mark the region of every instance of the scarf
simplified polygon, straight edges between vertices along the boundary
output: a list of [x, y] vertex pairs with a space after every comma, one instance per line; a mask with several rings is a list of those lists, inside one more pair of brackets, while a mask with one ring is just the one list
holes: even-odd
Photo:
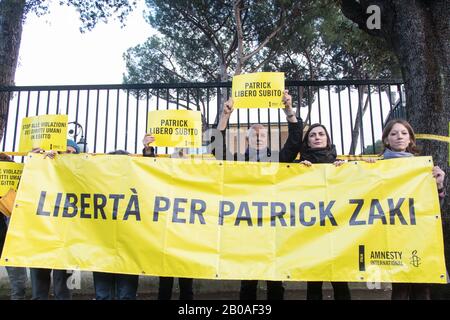
[[315, 148], [317, 149], [307, 148], [308, 149], [302, 151], [301, 154], [300, 161], [308, 160], [312, 163], [332, 163], [336, 161], [337, 155], [335, 145], [331, 145], [331, 147], [327, 148]]
[[415, 156], [411, 153], [407, 152], [403, 152], [393, 151], [387, 148], [386, 149], [383, 154], [383, 159], [404, 158], [402, 157], [412, 157]]

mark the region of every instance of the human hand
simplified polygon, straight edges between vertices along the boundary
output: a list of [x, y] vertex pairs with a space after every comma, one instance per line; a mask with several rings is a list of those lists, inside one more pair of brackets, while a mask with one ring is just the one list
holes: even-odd
[[[285, 106], [285, 111], [293, 110], [292, 109], [292, 96], [290, 95], [288, 90], [284, 90], [284, 92], [283, 96], [282, 101]], [[288, 113], [287, 115], [289, 115]]]
[[39, 154], [45, 153], [45, 149], [44, 151], [42, 148], [36, 147], [38, 148], [33, 148], [31, 152], [34, 153], [41, 153]]
[[226, 116], [230, 116], [233, 111], [234, 111], [233, 104], [233, 99], [231, 98], [224, 103], [223, 114]]
[[333, 162], [333, 165], [337, 167], [338, 167], [344, 164], [346, 162], [343, 160], [335, 160], [337, 161]]
[[149, 147], [149, 144], [153, 143], [156, 140], [154, 136], [150, 134], [146, 134], [143, 139], [142, 141], [145, 148]]
[[439, 166], [434, 166], [432, 170], [433, 177], [436, 179], [436, 184], [437, 182], [438, 189], [442, 189], [444, 187], [444, 183], [445, 173]]
[[48, 157], [48, 158], [53, 159], [55, 159], [57, 152], [58, 151], [51, 150], [47, 152], [46, 152], [44, 156], [44, 159]]
[[299, 163], [302, 164], [308, 167], [312, 166], [312, 163], [310, 161], [306, 160], [302, 161]]
[[297, 122], [297, 118], [295, 116], [295, 112], [292, 107], [292, 97], [293, 96], [289, 95], [288, 90], [285, 90], [284, 93], [282, 100], [285, 106], [283, 110], [286, 115], [286, 118], [288, 122], [295, 123]]
[[377, 159], [375, 158], [364, 158], [363, 160], [368, 163], [376, 163]]

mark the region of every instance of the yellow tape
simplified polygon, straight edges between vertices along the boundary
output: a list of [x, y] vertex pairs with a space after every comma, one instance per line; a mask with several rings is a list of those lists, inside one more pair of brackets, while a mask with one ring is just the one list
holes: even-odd
[[338, 159], [347, 160], [363, 161], [365, 159], [369, 158], [378, 159], [382, 159], [383, 157], [379, 155], [375, 155], [371, 154], [369, 155], [340, 155], [339, 154]]
[[27, 152], [1, 152], [4, 154], [11, 156], [25, 156], [29, 153]]
[[416, 134], [416, 139], [436, 140], [439, 141], [450, 143], [450, 137], [441, 136], [437, 135], [429, 134]]
[[[206, 159], [215, 159], [214, 155], [210, 154], [204, 154], [198, 155], [194, 154], [190, 154], [186, 156], [187, 158]], [[2, 153], [11, 156], [27, 156], [29, 152], [0, 152]], [[169, 158], [172, 156], [169, 154], [160, 154], [156, 155], [159, 158]], [[107, 155], [106, 153], [85, 153], [88, 155], [94, 156]], [[136, 157], [142, 157], [142, 154], [129, 154], [129, 156]]]

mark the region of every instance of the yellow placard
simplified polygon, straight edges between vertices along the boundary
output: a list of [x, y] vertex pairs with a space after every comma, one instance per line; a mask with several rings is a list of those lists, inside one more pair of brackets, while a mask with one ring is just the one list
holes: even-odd
[[151, 146], [173, 147], [188, 148], [198, 148], [202, 146], [202, 120], [200, 111], [182, 110], [161, 110], [157, 111], [150, 111], [148, 114], [148, 124], [147, 133], [153, 135], [155, 138], [155, 142]]
[[9, 189], [9, 190], [6, 194], [6, 195], [0, 198], [0, 212], [4, 214], [5, 216], [10, 217], [12, 213], [16, 195], [16, 191], [13, 189]]
[[1, 260], [1, 265], [62, 269], [75, 269], [119, 273], [214, 279], [243, 279], [377, 282], [446, 283], [446, 276], [441, 219], [435, 180], [431, 177], [432, 161], [429, 157], [385, 160], [374, 163], [350, 162], [338, 167], [328, 164], [315, 164], [311, 167], [291, 164], [256, 163], [160, 158], [131, 157], [116, 155], [93, 156], [62, 155], [53, 160], [34, 153], [24, 169]]
[[39, 115], [41, 116], [28, 117], [22, 119], [21, 132], [19, 148], [19, 152], [28, 152], [35, 148], [40, 148], [45, 150], [66, 151], [67, 139], [67, 131], [68, 115]]
[[283, 108], [282, 98], [284, 93], [285, 83], [284, 73], [280, 72], [260, 72], [234, 76], [232, 82], [232, 93], [233, 103], [235, 108]]
[[11, 189], [16, 190], [20, 180], [22, 173], [24, 165], [23, 163], [6, 162], [2, 161], [0, 164], [0, 197], [2, 197]]

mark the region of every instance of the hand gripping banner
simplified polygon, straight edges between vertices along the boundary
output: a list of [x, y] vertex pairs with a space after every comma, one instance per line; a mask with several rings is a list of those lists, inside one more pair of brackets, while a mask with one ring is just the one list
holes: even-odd
[[310, 168], [297, 164], [255, 163], [132, 157], [115, 155], [94, 156], [86, 155], [59, 155], [53, 160], [32, 154], [25, 165], [1, 261], [1, 265], [85, 270], [132, 274], [217, 279], [237, 279], [354, 281], [446, 283], [446, 278], [441, 221], [436, 185], [431, 173], [433, 163], [429, 157], [386, 160], [373, 163], [349, 162], [340, 167], [326, 164], [315, 164]]

